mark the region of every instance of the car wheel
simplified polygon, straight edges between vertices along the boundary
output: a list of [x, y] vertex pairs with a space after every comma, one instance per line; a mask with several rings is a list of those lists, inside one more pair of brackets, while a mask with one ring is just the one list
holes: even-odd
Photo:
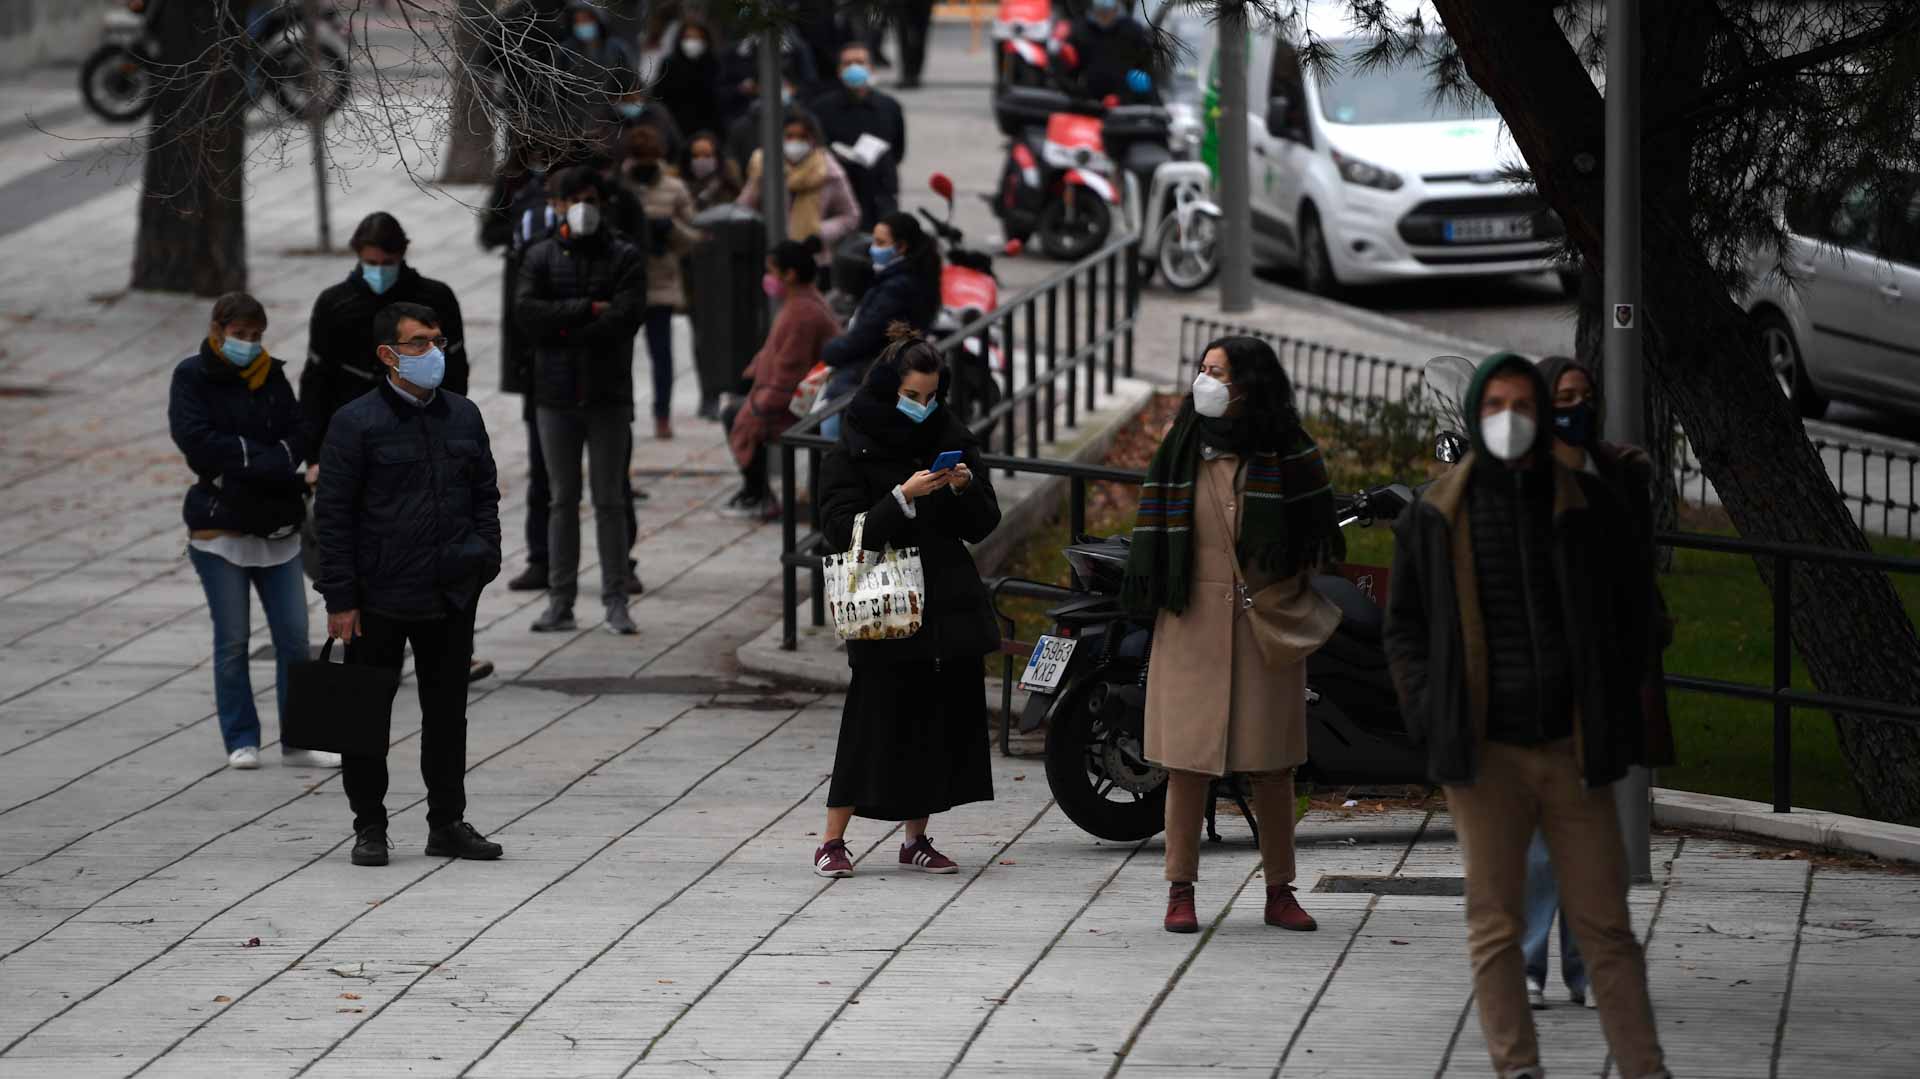
[[1757, 318], [1762, 348], [1777, 382], [1800, 416], [1816, 420], [1826, 414], [1828, 403], [1816, 390], [1807, 374], [1803, 355], [1789, 322], [1778, 312], [1766, 311]]
[[1302, 214], [1301, 233], [1301, 271], [1303, 283], [1308, 292], [1328, 298], [1337, 298], [1343, 290], [1332, 264], [1327, 248], [1323, 229], [1316, 212], [1309, 208]]

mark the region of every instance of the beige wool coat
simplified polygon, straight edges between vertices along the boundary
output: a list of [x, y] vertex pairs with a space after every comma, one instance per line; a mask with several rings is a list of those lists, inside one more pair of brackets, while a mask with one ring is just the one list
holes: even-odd
[[[1264, 659], [1249, 621], [1240, 615], [1233, 550], [1242, 520], [1244, 473], [1239, 456], [1225, 455], [1199, 462], [1196, 476], [1191, 575], [1186, 611], [1178, 614], [1162, 609], [1157, 616], [1149, 665], [1145, 722], [1145, 756], [1166, 768], [1218, 776], [1231, 772], [1264, 772], [1290, 769], [1307, 760], [1305, 660], [1275, 665]], [[1255, 567], [1246, 567], [1253, 593], [1274, 582]]]

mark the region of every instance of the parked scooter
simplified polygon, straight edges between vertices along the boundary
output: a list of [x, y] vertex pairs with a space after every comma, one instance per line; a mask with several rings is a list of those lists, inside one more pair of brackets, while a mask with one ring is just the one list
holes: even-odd
[[1049, 63], [1049, 44], [1059, 40], [1065, 29], [1065, 24], [1056, 22], [1052, 0], [1000, 0], [992, 27], [993, 86], [996, 93], [1007, 86], [1046, 86]]
[[1212, 198], [1212, 175], [1208, 167], [1182, 150], [1175, 151], [1173, 112], [1161, 105], [1121, 105], [1109, 108], [1102, 124], [1102, 144], [1119, 167], [1117, 174], [1122, 187], [1123, 225], [1140, 237], [1139, 253], [1143, 280], [1157, 269], [1166, 284], [1177, 291], [1192, 292], [1209, 284], [1218, 272], [1217, 241], [1221, 211]]
[[[309, 47], [307, 15], [303, 5], [288, 0], [242, 28], [236, 21], [230, 32], [255, 43], [243, 62], [246, 89], [254, 105], [272, 105], [289, 118], [305, 118], [316, 97], [318, 106], [329, 116], [345, 103], [350, 87], [348, 49], [338, 17], [330, 6], [325, 10], [317, 27], [318, 40]], [[128, 0], [125, 11], [108, 13], [103, 32], [106, 39], [81, 65], [80, 87], [85, 104], [105, 121], [124, 123], [136, 121], [150, 109], [163, 79], [159, 45], [152, 32], [153, 21], [168, 0]], [[312, 52], [318, 50], [319, 80], [317, 91], [310, 73]]]
[[1108, 178], [1114, 169], [1102, 142], [1102, 104], [1076, 99], [1057, 89], [1011, 86], [995, 100], [996, 120], [1010, 142], [999, 188], [989, 200], [1009, 242], [1009, 253], [1016, 253], [1037, 233], [1042, 250], [1051, 257], [1072, 261], [1092, 253], [1109, 237], [1121, 190]]
[[[964, 246], [964, 233], [952, 224], [955, 191], [951, 178], [938, 172], [931, 177], [930, 188], [948, 204], [944, 221], [923, 208], [919, 212], [944, 245], [941, 281], [941, 308], [932, 325], [930, 336], [936, 340], [943, 339], [998, 308], [998, 284], [991, 254]], [[971, 422], [990, 411], [1003, 397], [999, 378], [1005, 375], [1007, 360], [996, 332], [990, 327], [985, 337], [986, 353], [982, 355], [982, 337], [970, 335], [946, 357], [953, 377], [952, 398], [963, 422]]]

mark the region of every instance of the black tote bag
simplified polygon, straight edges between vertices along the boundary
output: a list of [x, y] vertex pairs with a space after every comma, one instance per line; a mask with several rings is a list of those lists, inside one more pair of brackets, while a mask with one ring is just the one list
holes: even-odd
[[[280, 723], [284, 745], [361, 757], [383, 757], [388, 751], [392, 705], [400, 680], [400, 670], [345, 662], [329, 662], [335, 638], [329, 637], [317, 660], [290, 663], [287, 710]], [[350, 658], [351, 644], [342, 647]]]

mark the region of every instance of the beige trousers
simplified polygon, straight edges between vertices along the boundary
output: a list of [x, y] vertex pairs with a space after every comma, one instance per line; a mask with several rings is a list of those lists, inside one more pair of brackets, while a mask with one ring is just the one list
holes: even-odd
[[[1260, 846], [1266, 884], [1270, 885], [1291, 883], [1296, 877], [1294, 844], [1295, 798], [1292, 770], [1274, 772], [1250, 774], [1251, 802], [1259, 827]], [[1212, 777], [1201, 773], [1169, 770], [1166, 806], [1166, 880], [1176, 882], [1191, 882], [1198, 879], [1199, 847]]]
[[1468, 943], [1482, 1028], [1497, 1075], [1540, 1064], [1537, 1036], [1526, 996], [1524, 963], [1520, 943], [1525, 924], [1526, 853], [1536, 824], [1545, 835], [1560, 888], [1561, 909], [1585, 958], [1606, 1039], [1625, 1079], [1663, 1075], [1663, 1058], [1648, 992], [1644, 956], [1634, 936], [1626, 901], [1628, 883], [1624, 849], [1611, 788], [1590, 789], [1584, 783], [1570, 738], [1535, 747], [1519, 747], [1489, 741], [1482, 744], [1480, 777], [1472, 786], [1446, 786], [1446, 795], [1465, 858]]

